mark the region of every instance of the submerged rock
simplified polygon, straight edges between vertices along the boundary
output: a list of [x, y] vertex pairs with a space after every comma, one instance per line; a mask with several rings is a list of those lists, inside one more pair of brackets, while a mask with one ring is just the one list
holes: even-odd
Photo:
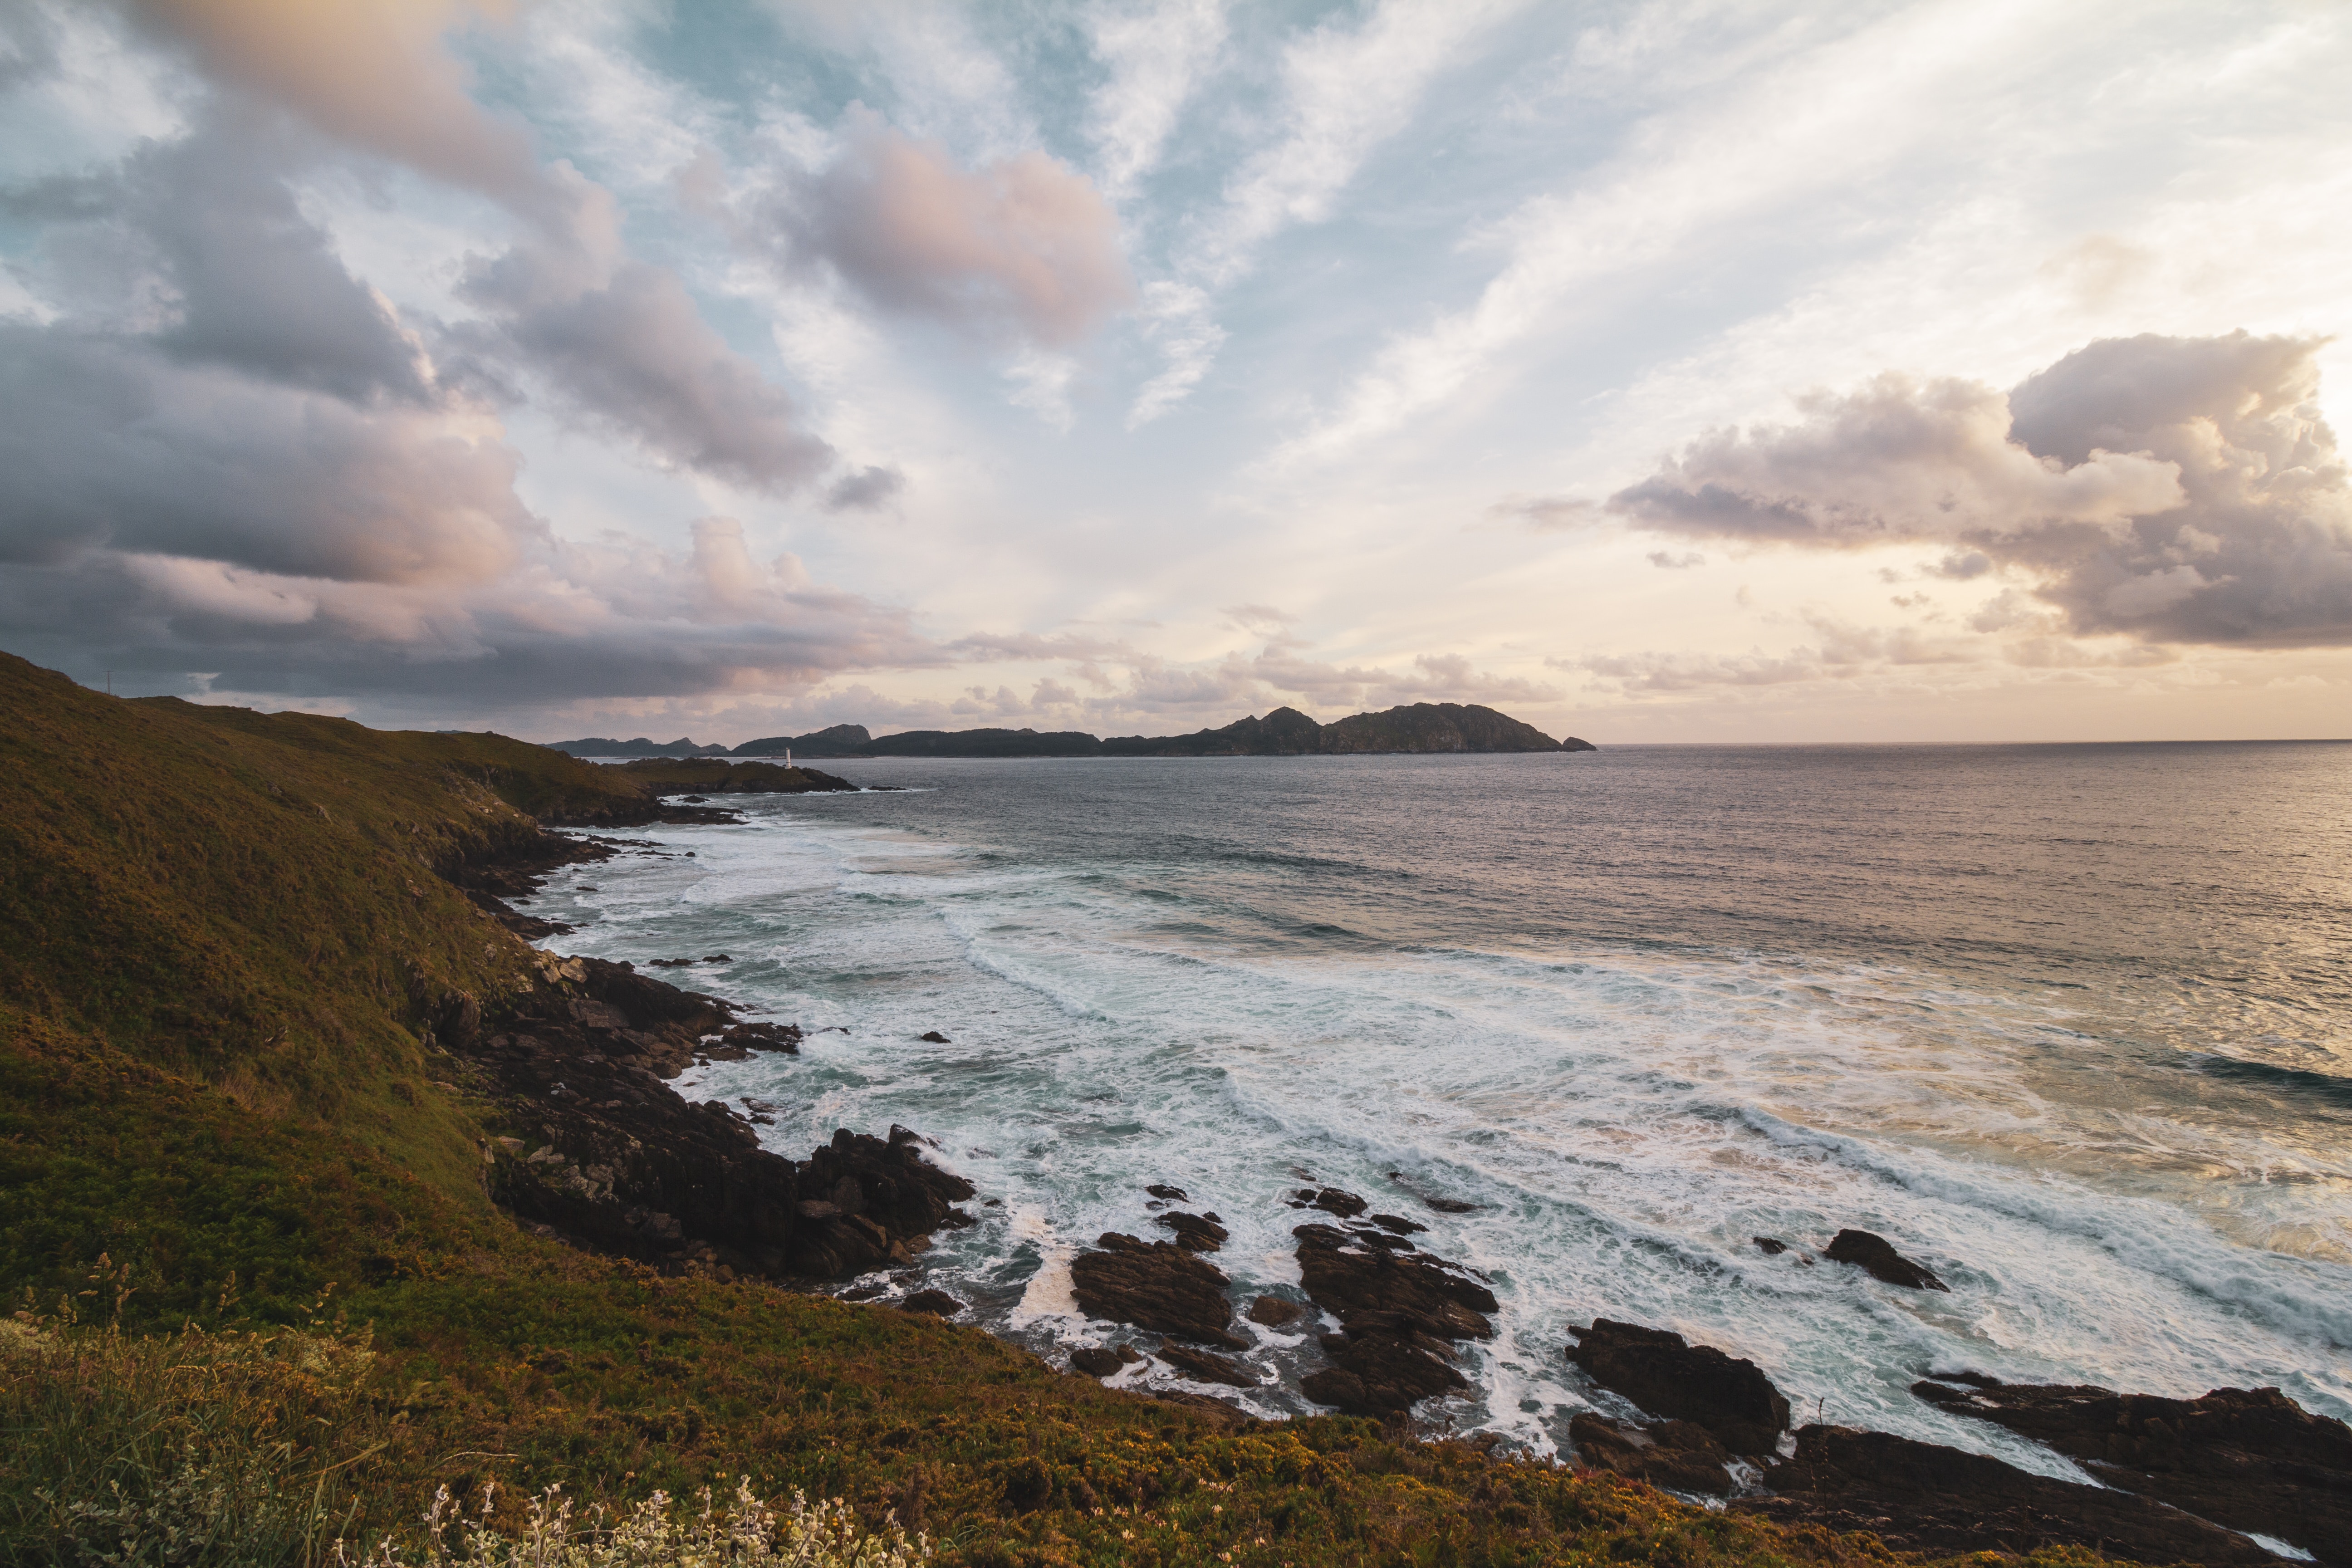
[[1226, 1228], [1207, 1217], [1181, 1212], [1170, 1212], [1157, 1216], [1155, 1224], [1177, 1232], [1178, 1245], [1197, 1252], [1216, 1252], [1230, 1235]]
[[2193, 1400], [2125, 1394], [2088, 1385], [2008, 1384], [1979, 1373], [1941, 1373], [1914, 1385], [1913, 1393], [1948, 1410], [1990, 1421], [2074, 1458], [2108, 1486], [2161, 1500], [2231, 1528], [2282, 1540], [2329, 1563], [2352, 1564], [2352, 1426], [2306, 1411], [2278, 1389], [2217, 1389]]
[[1732, 1357], [1714, 1347], [1690, 1345], [1678, 1333], [1598, 1318], [1567, 1352], [1567, 1356], [1601, 1385], [1622, 1394], [1650, 1414], [1698, 1423], [1735, 1453], [1770, 1453], [1789, 1422], [1790, 1405], [1768, 1376], [1750, 1361]]
[[1294, 1322], [1301, 1316], [1303, 1310], [1297, 1303], [1270, 1295], [1258, 1295], [1253, 1300], [1245, 1315], [1252, 1321], [1265, 1326], [1279, 1328]]
[[1860, 1267], [1881, 1280], [1903, 1288], [1948, 1291], [1949, 1288], [1926, 1267], [1901, 1256], [1885, 1239], [1872, 1233], [1853, 1229], [1841, 1230], [1822, 1255], [1831, 1260]]
[[1230, 1280], [1196, 1253], [1172, 1241], [1149, 1243], [1124, 1233], [1106, 1233], [1097, 1240], [1100, 1250], [1080, 1254], [1071, 1264], [1074, 1293], [1080, 1308], [1091, 1317], [1127, 1322], [1176, 1337], [1236, 1350], [1248, 1349], [1248, 1342], [1232, 1332], [1233, 1308], [1226, 1293]]
[[1810, 1425], [1798, 1433], [1795, 1455], [1769, 1468], [1765, 1480], [1774, 1495], [1734, 1500], [1729, 1507], [1791, 1525], [1815, 1525], [1836, 1531], [1869, 1531], [1897, 1552], [1940, 1557], [1987, 1551], [2025, 1555], [2053, 1547], [2081, 1547], [2110, 1557], [2152, 1563], [2199, 1563], [2212, 1568], [2276, 1564], [2278, 1559], [2240, 1535], [2149, 1498], [2033, 1475], [1992, 1458], [1881, 1433]]

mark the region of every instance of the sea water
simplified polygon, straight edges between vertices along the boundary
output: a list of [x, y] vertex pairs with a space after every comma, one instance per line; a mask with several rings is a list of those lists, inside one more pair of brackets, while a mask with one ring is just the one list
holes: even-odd
[[[1233, 1232], [1215, 1261], [1247, 1296], [1297, 1284], [1290, 1190], [1332, 1184], [1431, 1227], [1415, 1240], [1492, 1282], [1496, 1335], [1465, 1355], [1471, 1394], [1423, 1406], [1426, 1422], [1560, 1452], [1574, 1411], [1625, 1409], [1563, 1360], [1570, 1328], [1603, 1315], [1666, 1328], [1759, 1363], [1807, 1419], [1877, 1427], [2070, 1475], [2067, 1462], [1908, 1394], [1932, 1370], [2190, 1396], [2220, 1385], [2278, 1386], [2313, 1411], [2352, 1416], [2352, 744], [1642, 749], [1528, 756], [826, 762], [867, 794], [733, 797], [741, 824], [646, 830], [660, 847], [559, 876], [531, 908], [578, 927], [552, 946], [634, 963], [726, 952], [733, 962], [654, 972], [813, 1031], [801, 1053], [694, 1068], [675, 1086], [690, 1098], [773, 1102], [766, 1146], [799, 1157], [837, 1129], [914, 1128], [980, 1190], [975, 1227], [940, 1235], [916, 1279], [874, 1276], [869, 1286], [946, 1289], [976, 1322], [1040, 1351], [1125, 1337], [1076, 1310], [1069, 1259], [1107, 1229], [1155, 1237], [1146, 1184], [1175, 1183]], [[1259, 1390], [1215, 1390], [1266, 1415], [1307, 1410], [1297, 1378], [1321, 1363], [1312, 1312], [1287, 1333], [1241, 1321]], [[1845, 1226], [1878, 1232], [1950, 1284], [1949, 1293], [1906, 1291], [1811, 1256]], [[1191, 1386], [1156, 1362], [1122, 1380]]]

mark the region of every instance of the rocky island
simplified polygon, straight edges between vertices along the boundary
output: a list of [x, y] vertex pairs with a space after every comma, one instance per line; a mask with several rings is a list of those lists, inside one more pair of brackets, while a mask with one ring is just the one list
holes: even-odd
[[697, 745], [688, 739], [660, 745], [644, 739], [624, 742], [595, 738], [553, 743], [555, 749], [579, 757], [772, 757], [786, 755], [816, 759], [863, 757], [1173, 757], [1588, 752], [1598, 748], [1576, 737], [1559, 742], [1517, 720], [1479, 704], [1415, 703], [1322, 723], [1289, 707], [1182, 736], [1099, 738], [1087, 732], [987, 728], [958, 731], [910, 731], [875, 739], [863, 726], [843, 725], [798, 736], [758, 739], [731, 749]]

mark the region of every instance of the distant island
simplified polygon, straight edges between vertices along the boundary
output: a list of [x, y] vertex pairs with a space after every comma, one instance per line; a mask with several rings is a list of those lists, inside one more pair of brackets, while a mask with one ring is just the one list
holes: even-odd
[[875, 739], [864, 726], [843, 724], [797, 736], [762, 738], [734, 747], [698, 745], [686, 738], [669, 742], [590, 738], [552, 743], [551, 748], [577, 757], [686, 758], [725, 756], [825, 759], [897, 757], [1295, 756], [1333, 754], [1588, 752], [1598, 748], [1576, 736], [1558, 742], [1531, 726], [1483, 705], [1417, 703], [1348, 717], [1326, 725], [1290, 707], [1181, 736], [1100, 738], [1087, 732], [983, 728], [958, 731], [910, 731]]

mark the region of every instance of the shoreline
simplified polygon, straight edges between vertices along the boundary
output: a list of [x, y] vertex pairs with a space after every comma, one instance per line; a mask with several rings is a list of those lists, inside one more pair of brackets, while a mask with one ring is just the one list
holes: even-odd
[[[2352, 1510], [2326, 1502], [2337, 1483], [2352, 1498], [2352, 1433], [2271, 1391], [2222, 1389], [2190, 1401], [2070, 1386], [2009, 1384], [1959, 1368], [1914, 1385], [1919, 1399], [2005, 1429], [2086, 1468], [2094, 1486], [2029, 1473], [1989, 1456], [1853, 1427], [1792, 1424], [1767, 1371], [1660, 1331], [1598, 1320], [1566, 1354], [1621, 1402], [1615, 1415], [1579, 1414], [1572, 1425], [1578, 1461], [1783, 1523], [1874, 1531], [1900, 1550], [1939, 1553], [2065, 1543], [2157, 1560], [2252, 1564], [2279, 1559], [2239, 1531], [2316, 1548], [2323, 1563], [2352, 1553]], [[1325, 1370], [1307, 1374], [1300, 1391], [1319, 1405], [1445, 1432], [1415, 1417], [1421, 1402], [1465, 1387], [1447, 1342], [1486, 1338], [1496, 1302], [1461, 1266], [1417, 1250], [1407, 1216], [1368, 1213], [1368, 1200], [1339, 1188], [1295, 1192], [1292, 1207], [1326, 1210], [1296, 1228], [1303, 1286], [1251, 1300], [1247, 1316], [1285, 1324], [1322, 1314]], [[1256, 1387], [1258, 1373], [1229, 1354], [1253, 1346], [1231, 1332], [1239, 1309], [1213, 1259], [1226, 1236], [1216, 1209], [1135, 1173], [1149, 1226], [1176, 1233], [1171, 1239], [1109, 1231], [1070, 1260], [1077, 1304], [1087, 1319], [1087, 1343], [1061, 1340], [1057, 1358], [1077, 1373], [1121, 1381], [1130, 1368], [1157, 1359], [1190, 1384], [1156, 1394], [1207, 1410], [1220, 1387]], [[1943, 1289], [1942, 1282], [1877, 1236], [1847, 1230], [1820, 1258], [1904, 1289]], [[2170, 1436], [2148, 1469], [2109, 1462], [2121, 1450], [2098, 1429], [2103, 1420], [2126, 1432], [2152, 1421]], [[1759, 1390], [1747, 1402], [1777, 1416], [1723, 1415], [1720, 1389], [1727, 1364]], [[950, 1316], [963, 1304], [920, 1284], [919, 1269], [893, 1283]], [[1651, 1337], [1631, 1354], [1592, 1351], [1593, 1332]], [[2096, 1415], [2021, 1422], [2011, 1413], [2071, 1405]], [[2328, 1476], [2315, 1484], [2291, 1479], [2315, 1461]], [[1790, 1243], [1758, 1237], [1766, 1253], [1790, 1252]], [[2189, 1500], [2205, 1518], [2173, 1505]]]

